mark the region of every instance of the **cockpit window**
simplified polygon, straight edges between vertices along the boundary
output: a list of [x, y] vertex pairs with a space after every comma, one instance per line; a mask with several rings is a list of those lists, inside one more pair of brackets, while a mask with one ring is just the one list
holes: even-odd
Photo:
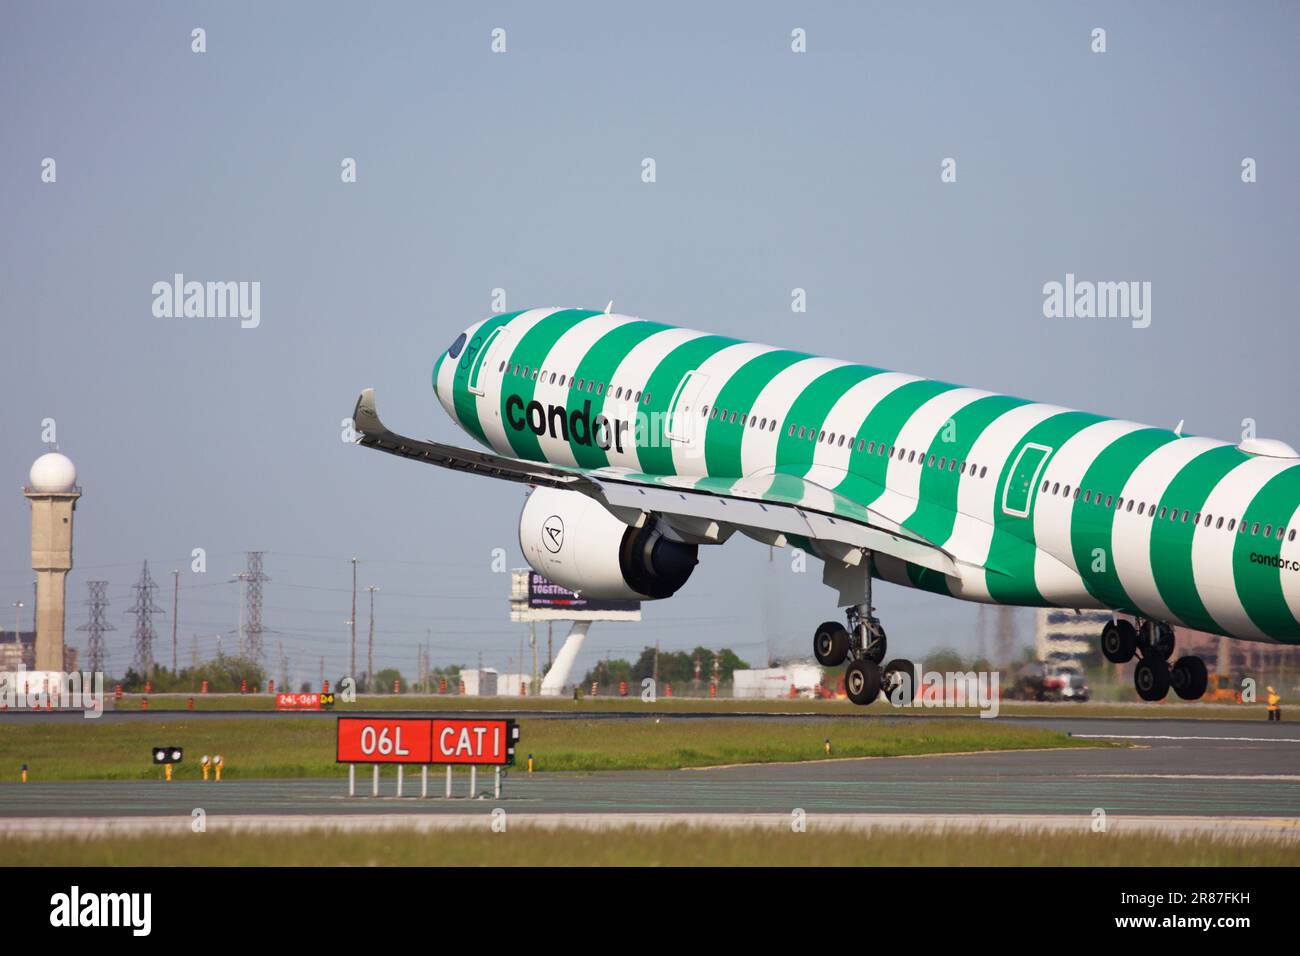
[[457, 358], [461, 352], [467, 340], [467, 334], [462, 332], [447, 350], [447, 355], [453, 359]]

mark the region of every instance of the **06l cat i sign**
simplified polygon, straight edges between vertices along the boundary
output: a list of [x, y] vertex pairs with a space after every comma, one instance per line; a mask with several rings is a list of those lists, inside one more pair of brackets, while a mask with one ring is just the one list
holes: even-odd
[[343, 763], [461, 764], [466, 765], [505, 766], [514, 764], [515, 745], [519, 738], [518, 724], [511, 719], [469, 718], [465, 719], [354, 717], [339, 717], [337, 723], [336, 762]]

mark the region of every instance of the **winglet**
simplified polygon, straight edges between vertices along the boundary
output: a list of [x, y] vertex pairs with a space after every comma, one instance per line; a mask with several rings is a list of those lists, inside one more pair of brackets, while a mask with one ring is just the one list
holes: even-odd
[[375, 436], [383, 434], [388, 431], [379, 418], [376, 409], [373, 388], [366, 388], [360, 394], [356, 403], [352, 417], [354, 429], [364, 436]]

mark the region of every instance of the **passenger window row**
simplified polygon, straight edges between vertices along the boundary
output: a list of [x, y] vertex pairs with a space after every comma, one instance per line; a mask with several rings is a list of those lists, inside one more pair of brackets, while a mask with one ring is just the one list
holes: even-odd
[[974, 463], [932, 454], [927, 457], [925, 451], [909, 450], [897, 446], [844, 434], [838, 434], [791, 424], [786, 435], [838, 447], [846, 447], [857, 452], [889, 458], [896, 461], [952, 472], [971, 477], [984, 478], [987, 474], [988, 466], [978, 466]]
[[[1198, 525], [1254, 536], [1261, 536], [1278, 540], [1294, 541], [1298, 533], [1295, 527], [1287, 531], [1284, 524], [1279, 524], [1239, 521], [1235, 518], [1198, 512], [1161, 506], [1157, 517], [1186, 524]], [[1153, 519], [1157, 518], [1156, 505], [1130, 499], [1126, 501], [1122, 496], [1103, 495], [1090, 489], [1072, 488], [1067, 484], [1045, 480], [1040, 489], [1041, 493], [1081, 499], [1096, 506], [1131, 512]]]
[[[606, 383], [555, 372], [542, 369], [532, 369], [528, 366], [516, 363], [508, 368], [504, 360], [499, 363], [498, 372], [546, 384], [569, 388], [575, 391], [593, 393], [599, 397], [606, 393]], [[610, 384], [608, 394], [616, 400], [622, 400], [642, 404], [649, 404], [651, 397], [650, 392]]]

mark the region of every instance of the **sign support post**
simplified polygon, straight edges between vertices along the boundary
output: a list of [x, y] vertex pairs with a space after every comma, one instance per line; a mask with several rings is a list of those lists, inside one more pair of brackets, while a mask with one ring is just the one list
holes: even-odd
[[447, 765], [446, 770], [446, 776], [445, 797], [449, 800], [452, 796], [452, 777], [453, 769], [451, 765]]
[[428, 764], [421, 766], [421, 798], [427, 798], [428, 794]]
[[403, 785], [403, 773], [404, 767], [400, 762], [397, 766], [397, 784], [396, 797], [402, 797]]
[[501, 795], [501, 770], [500, 766], [495, 767], [494, 799], [500, 799]]
[[476, 794], [476, 788], [477, 766], [471, 763], [470, 768], [470, 781], [469, 796], [472, 800]]
[[349, 796], [354, 798], [356, 790], [356, 764], [349, 764]]
[[373, 772], [372, 797], [379, 797], [380, 768], [378, 764], [373, 764]]

